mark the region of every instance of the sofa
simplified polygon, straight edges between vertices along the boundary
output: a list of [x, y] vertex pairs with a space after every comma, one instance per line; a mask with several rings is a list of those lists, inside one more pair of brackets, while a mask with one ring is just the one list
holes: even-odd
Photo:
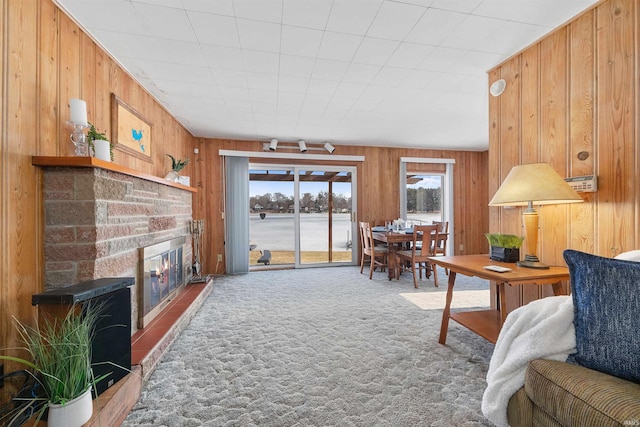
[[507, 417], [511, 427], [526, 426], [569, 426], [592, 427], [621, 426], [640, 426], [640, 384], [570, 363], [539, 359], [528, 363], [525, 378], [525, 385], [510, 398], [507, 409]]
[[524, 385], [510, 397], [507, 407], [507, 418], [510, 426], [577, 426], [581, 427], [628, 426], [640, 426], [640, 264], [633, 257], [639, 255], [637, 251], [616, 259], [601, 257], [569, 250], [563, 254], [570, 270], [576, 344], [576, 351], [568, 357], [567, 362], [541, 359], [530, 361], [526, 367]]

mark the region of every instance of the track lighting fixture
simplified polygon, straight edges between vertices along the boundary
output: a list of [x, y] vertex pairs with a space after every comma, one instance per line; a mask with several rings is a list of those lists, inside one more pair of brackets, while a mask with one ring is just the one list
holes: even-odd
[[278, 140], [274, 138], [275, 139], [272, 139], [269, 145], [269, 150], [272, 151], [276, 151], [278, 143]]
[[324, 145], [324, 149], [330, 153], [333, 153], [335, 149], [335, 147], [328, 142], [327, 141]]
[[299, 140], [298, 143], [300, 152], [306, 152], [307, 150], [306, 144], [304, 140]]

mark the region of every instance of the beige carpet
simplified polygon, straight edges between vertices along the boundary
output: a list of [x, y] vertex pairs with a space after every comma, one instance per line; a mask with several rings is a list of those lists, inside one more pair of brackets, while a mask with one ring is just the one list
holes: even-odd
[[[489, 426], [480, 409], [486, 374], [493, 345], [454, 322], [450, 323], [446, 346], [437, 343], [446, 286], [434, 287], [432, 280], [422, 280], [420, 289], [414, 289], [410, 275], [405, 275], [398, 281], [389, 281], [384, 273], [376, 272], [372, 281], [355, 266], [297, 270], [256, 272], [244, 275], [219, 277], [214, 280], [214, 289], [190, 324], [167, 352], [143, 388], [141, 398], [122, 426], [384, 426]], [[458, 275], [454, 305], [486, 307], [488, 303], [487, 282]]]

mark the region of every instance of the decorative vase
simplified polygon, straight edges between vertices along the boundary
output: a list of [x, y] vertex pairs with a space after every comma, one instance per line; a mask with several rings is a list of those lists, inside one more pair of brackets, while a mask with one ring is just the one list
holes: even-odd
[[165, 179], [175, 182], [179, 182], [179, 176], [177, 172], [173, 170], [166, 174]]
[[64, 404], [54, 404], [50, 403], [48, 411], [47, 426], [52, 427], [80, 427], [90, 419], [93, 413], [93, 405], [91, 391], [91, 386], [80, 396]]
[[105, 161], [111, 161], [111, 153], [110, 142], [107, 140], [93, 140], [94, 147], [94, 151], [95, 157]]

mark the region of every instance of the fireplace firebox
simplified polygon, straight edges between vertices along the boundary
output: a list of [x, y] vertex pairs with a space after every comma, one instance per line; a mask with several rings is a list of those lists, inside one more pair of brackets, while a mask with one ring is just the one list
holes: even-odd
[[186, 261], [186, 252], [185, 237], [181, 237], [141, 248], [140, 249], [139, 282], [138, 297], [139, 295], [138, 326], [140, 330], [150, 323], [183, 288], [185, 284], [189, 282], [192, 273], [190, 263]]

